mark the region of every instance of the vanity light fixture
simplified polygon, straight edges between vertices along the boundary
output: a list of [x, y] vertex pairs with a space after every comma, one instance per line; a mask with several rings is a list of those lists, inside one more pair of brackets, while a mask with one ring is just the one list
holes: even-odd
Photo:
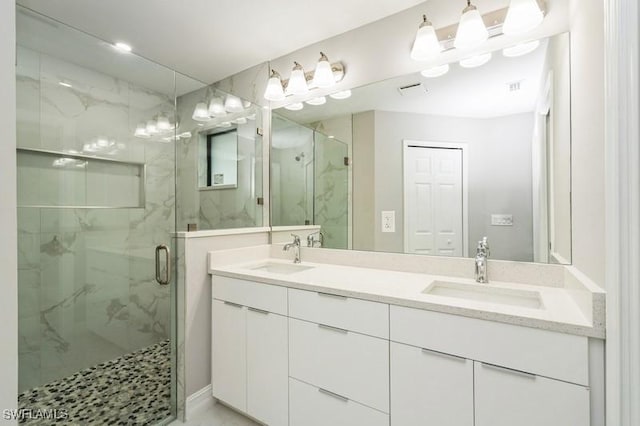
[[169, 120], [166, 115], [162, 114], [160, 114], [157, 119], [156, 122], [156, 126], [158, 131], [160, 132], [164, 132], [168, 131], [172, 129], [172, 126]]
[[152, 119], [153, 120], [148, 120], [146, 124], [146, 130], [147, 134], [151, 135], [151, 136], [158, 133], [158, 130], [156, 121]]
[[442, 51], [442, 47], [439, 41], [434, 27], [430, 21], [428, 21], [427, 16], [423, 14], [423, 20], [416, 34], [411, 53], [411, 59], [418, 61], [424, 61], [432, 59], [438, 55]]
[[217, 127], [226, 128], [228, 128], [232, 126], [232, 123], [228, 121], [220, 123]]
[[264, 94], [264, 98], [269, 101], [281, 101], [285, 99], [285, 95], [282, 80], [280, 74], [274, 70], [271, 70], [271, 74]]
[[218, 117], [226, 115], [227, 111], [221, 97], [214, 97], [209, 101], [208, 112], [209, 117]]
[[200, 102], [198, 103], [197, 103], [192, 116], [192, 119], [196, 121], [205, 122], [210, 120], [210, 118], [208, 108], [206, 103], [204, 102]]
[[145, 138], [145, 139], [150, 137], [146, 130], [146, 123], [144, 122], [140, 122], [137, 126], [135, 132], [134, 131], [134, 136], [140, 138]]
[[502, 52], [504, 56], [510, 58], [522, 56], [532, 52], [537, 49], [540, 44], [540, 40], [534, 40], [529, 42], [518, 44], [510, 47], [504, 48]]
[[224, 110], [230, 113], [238, 113], [244, 110], [243, 104], [241, 99], [236, 96], [232, 95], [227, 95], [225, 99], [224, 106]]
[[320, 96], [322, 97], [313, 98], [309, 100], [306, 101], [307, 104], [315, 106], [318, 106], [326, 104], [326, 97], [324, 96]]
[[458, 49], [472, 49], [479, 46], [487, 40], [489, 35], [485, 24], [476, 6], [471, 4], [471, 0], [467, 0], [467, 6], [463, 11], [458, 27], [454, 43], [454, 46]]
[[319, 52], [321, 56], [316, 66], [313, 78], [313, 85], [319, 88], [327, 88], [335, 85], [335, 79], [333, 73], [332, 67], [330, 62], [326, 55], [322, 52]]
[[126, 53], [130, 53], [133, 51], [132, 50], [131, 46], [123, 42], [117, 42], [113, 44], [113, 47], [121, 52]]
[[481, 66], [487, 63], [492, 57], [492, 52], [476, 55], [463, 59], [459, 62], [460, 66], [464, 68], [476, 68]]
[[306, 79], [303, 67], [299, 63], [294, 61], [294, 66], [292, 70], [291, 74], [285, 93], [288, 95], [303, 95], [309, 93], [309, 88]]
[[337, 100], [341, 100], [349, 98], [352, 95], [351, 90], [345, 90], [343, 91], [338, 92], [328, 95], [332, 98]]
[[246, 124], [247, 122], [247, 118], [245, 117], [240, 117], [232, 121], [236, 124]]
[[297, 102], [299, 103], [293, 103], [285, 106], [284, 108], [291, 111], [298, 111], [303, 109], [304, 107], [303, 103]]
[[542, 11], [539, 6], [537, 0], [511, 0], [503, 26], [503, 33], [506, 35], [516, 35], [525, 33], [534, 29], [542, 23], [544, 16]]
[[437, 66], [421, 71], [421, 75], [427, 78], [436, 78], [444, 75], [447, 74], [450, 68], [449, 64], [445, 64], [443, 65]]

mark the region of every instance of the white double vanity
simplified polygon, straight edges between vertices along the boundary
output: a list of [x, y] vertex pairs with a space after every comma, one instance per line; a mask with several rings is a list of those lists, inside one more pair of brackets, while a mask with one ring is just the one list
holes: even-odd
[[274, 426], [389, 426], [436, 425], [515, 426], [582, 426], [603, 424], [604, 389], [604, 292], [571, 266], [489, 261], [490, 284], [477, 284], [473, 279], [473, 259], [447, 258], [302, 248], [302, 263], [295, 265], [278, 244], [209, 253], [209, 271], [212, 275], [212, 385], [214, 398], [262, 423]]

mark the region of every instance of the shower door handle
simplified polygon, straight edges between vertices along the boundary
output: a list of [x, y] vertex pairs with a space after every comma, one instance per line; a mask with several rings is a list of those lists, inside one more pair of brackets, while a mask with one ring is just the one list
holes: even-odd
[[[155, 258], [156, 280], [159, 284], [163, 285], [167, 285], [170, 283], [171, 273], [170, 250], [166, 245], [162, 244], [156, 247], [155, 252]], [[161, 250], [165, 252], [165, 261], [166, 267], [164, 277], [161, 277], [162, 273], [160, 261], [160, 254]]]

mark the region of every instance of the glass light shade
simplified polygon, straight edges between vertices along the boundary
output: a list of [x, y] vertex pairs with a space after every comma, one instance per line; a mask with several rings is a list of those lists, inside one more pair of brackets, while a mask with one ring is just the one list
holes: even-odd
[[432, 59], [442, 52], [442, 47], [437, 37], [434, 27], [426, 20], [417, 31], [416, 36], [411, 52], [411, 59], [418, 61], [424, 61]]
[[256, 114], [252, 114], [248, 116], [247, 115], [247, 119], [253, 121], [256, 119]]
[[473, 6], [469, 6], [464, 11], [457, 29], [456, 37], [453, 45], [458, 49], [471, 49], [477, 47], [483, 43], [488, 39], [488, 32], [481, 15], [477, 9]]
[[243, 104], [241, 99], [233, 95], [227, 95], [225, 99], [224, 106], [224, 108], [227, 112], [232, 113], [238, 113], [243, 111], [244, 109]]
[[146, 131], [149, 135], [153, 135], [157, 133], [158, 133], [158, 131], [157, 124], [155, 120], [148, 120], [146, 124]]
[[247, 109], [250, 107], [251, 107], [252, 103], [250, 101], [246, 101], [246, 100], [242, 102], [244, 108]]
[[344, 90], [346, 91], [342, 91], [334, 93], [329, 95], [330, 97], [337, 100], [341, 100], [349, 98], [351, 95], [351, 90]]
[[286, 91], [287, 94], [294, 95], [300, 95], [307, 94], [309, 90], [305, 76], [304, 71], [300, 65], [296, 64], [296, 65], [292, 71], [288, 84]]
[[232, 126], [232, 123], [228, 121], [227, 122], [223, 122], [218, 125], [218, 127], [224, 128], [228, 128]]
[[450, 68], [449, 64], [446, 64], [434, 67], [421, 71], [421, 75], [427, 78], [436, 78], [444, 75], [448, 72]]
[[134, 136], [140, 138], [148, 138], [150, 135], [147, 133], [146, 128], [146, 123], [142, 122], [138, 124], [134, 133]]
[[511, 0], [509, 7], [503, 26], [503, 33], [507, 35], [513, 35], [522, 34], [532, 30], [542, 23], [544, 16], [536, 0]]
[[157, 119], [157, 129], [160, 131], [167, 131], [172, 129], [171, 123], [170, 122], [168, 118], [164, 115], [159, 115]]
[[295, 111], [302, 110], [304, 107], [303, 103], [291, 103], [293, 104], [286, 105], [284, 108], [288, 110]]
[[216, 117], [223, 116], [227, 114], [222, 98], [218, 97], [213, 97], [209, 103], [208, 110], [208, 115], [211, 117]]
[[306, 101], [306, 103], [310, 105], [317, 106], [322, 105], [326, 103], [326, 97], [322, 96], [323, 97], [317, 97]]
[[208, 121], [211, 119], [210, 118], [208, 110], [206, 103], [202, 102], [198, 103], [197, 103], [192, 116], [192, 119], [196, 121], [202, 121], [200, 122]]
[[233, 121], [237, 124], [246, 124], [247, 122], [247, 118], [243, 117], [240, 117]]
[[540, 40], [535, 40], [529, 42], [523, 43], [509, 47], [503, 49], [503, 55], [510, 58], [522, 56], [532, 52], [538, 48], [540, 44]]
[[317, 87], [322, 88], [326, 88], [335, 85], [335, 80], [332, 69], [331, 65], [327, 57], [323, 54], [321, 54], [321, 57], [316, 66], [313, 79], [313, 84]]
[[273, 75], [269, 80], [264, 94], [264, 98], [269, 101], [281, 101], [285, 99], [285, 95], [280, 77], [277, 75]]
[[492, 53], [486, 53], [477, 55], [466, 58], [460, 61], [460, 66], [464, 68], [474, 68], [479, 67], [487, 63], [492, 57]]

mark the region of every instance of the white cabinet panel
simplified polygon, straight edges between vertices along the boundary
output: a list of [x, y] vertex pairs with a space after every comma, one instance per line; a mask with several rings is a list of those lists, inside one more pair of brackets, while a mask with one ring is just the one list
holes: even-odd
[[391, 426], [422, 426], [428, 423], [439, 426], [474, 426], [473, 403], [473, 361], [449, 355], [442, 354], [403, 344], [391, 343]]
[[289, 318], [289, 350], [290, 376], [318, 387], [326, 389], [368, 406], [389, 413], [389, 341], [342, 330], [333, 329], [320, 325]]
[[214, 300], [212, 304], [212, 383], [213, 395], [217, 398], [239, 410], [246, 412], [247, 379], [246, 374], [246, 308], [241, 306]]
[[386, 339], [389, 335], [389, 306], [386, 304], [327, 294], [293, 289], [289, 289], [289, 316], [295, 318], [328, 325]]
[[213, 287], [212, 292], [214, 299], [229, 301], [242, 305], [265, 310], [283, 315], [287, 315], [287, 288], [278, 286], [254, 282], [221, 276], [214, 275], [212, 278]]
[[389, 415], [344, 398], [325, 392], [318, 388], [291, 378], [289, 382], [290, 390], [290, 426], [389, 426]]
[[475, 362], [475, 426], [589, 426], [590, 422], [589, 405], [589, 392], [588, 388], [581, 386], [495, 367]]
[[288, 345], [287, 318], [273, 313], [262, 312], [249, 308], [247, 312], [247, 411], [249, 415], [271, 426], [286, 426], [288, 422]]

